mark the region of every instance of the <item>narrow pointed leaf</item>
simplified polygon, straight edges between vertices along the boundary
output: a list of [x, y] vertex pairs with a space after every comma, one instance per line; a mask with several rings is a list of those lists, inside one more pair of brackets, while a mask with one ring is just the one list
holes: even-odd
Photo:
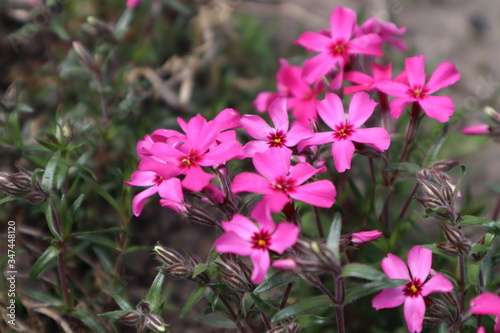
[[280, 270], [267, 279], [253, 291], [256, 295], [257, 294], [268, 291], [279, 286], [289, 283], [295, 280], [297, 276], [293, 272], [284, 270]]
[[354, 263], [352, 264], [345, 265], [342, 271], [341, 275], [345, 277], [353, 277], [362, 278], [367, 280], [378, 281], [383, 280], [387, 277], [383, 272], [377, 269], [367, 265], [363, 264]]
[[41, 187], [44, 192], [48, 195], [49, 195], [52, 189], [57, 166], [59, 164], [61, 155], [61, 150], [57, 150], [52, 156], [47, 163], [41, 181]]
[[350, 303], [362, 297], [373, 294], [382, 290], [396, 287], [401, 286], [408, 282], [407, 280], [391, 279], [387, 279], [382, 281], [375, 281], [363, 284], [352, 285], [347, 288], [345, 296], [344, 305]]
[[160, 307], [160, 302], [162, 291], [163, 284], [165, 280], [165, 276], [163, 273], [159, 272], [155, 278], [144, 300], [150, 303], [151, 308], [153, 313], [154, 312]]
[[339, 260], [340, 260], [339, 248], [340, 244], [340, 240], [342, 224], [342, 220], [341, 215], [337, 213], [334, 217], [331, 224], [329, 233], [327, 237], [327, 248], [334, 254], [338, 261]]
[[33, 280], [34, 279], [38, 277], [38, 276], [44, 269], [50, 263], [51, 263], [54, 258], [60, 253], [60, 249], [57, 248], [53, 246], [49, 246], [44, 252], [36, 261], [33, 265], [29, 273], [29, 279]]
[[297, 316], [310, 311], [323, 308], [332, 307], [333, 305], [332, 301], [325, 295], [322, 295], [303, 299], [281, 310], [272, 317], [272, 322], [277, 322], [293, 317]]
[[200, 300], [204, 293], [207, 288], [207, 286], [203, 285], [198, 285], [193, 292], [190, 297], [185, 304], [182, 310], [181, 311], [180, 316], [181, 318], [187, 315], [198, 302]]

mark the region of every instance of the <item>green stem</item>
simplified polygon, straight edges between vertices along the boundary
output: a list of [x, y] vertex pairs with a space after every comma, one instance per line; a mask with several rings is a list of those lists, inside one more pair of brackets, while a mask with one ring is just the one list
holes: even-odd
[[321, 223], [321, 219], [318, 207], [314, 206], [313, 207], [313, 211], [315, 220], [319, 235], [320, 239], [324, 237], [324, 231]]

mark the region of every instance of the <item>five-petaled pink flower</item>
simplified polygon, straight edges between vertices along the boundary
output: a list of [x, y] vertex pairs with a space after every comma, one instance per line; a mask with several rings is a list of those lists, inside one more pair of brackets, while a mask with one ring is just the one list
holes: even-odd
[[390, 22], [382, 22], [377, 18], [373, 17], [366, 20], [362, 25], [355, 28], [354, 33], [355, 36], [362, 36], [370, 33], [374, 33], [380, 36], [382, 40], [382, 42], [386, 42], [394, 46], [402, 52], [406, 52], [407, 48], [405, 43], [403, 39], [395, 37], [395, 35], [403, 35], [406, 31], [406, 27], [398, 28], [394, 23]]
[[[373, 63], [372, 66], [372, 76], [362, 72], [354, 71], [345, 72], [344, 79], [358, 84], [358, 85], [345, 86], [344, 90], [344, 94], [352, 94], [359, 91], [376, 91], [378, 90], [376, 86], [379, 82], [386, 80], [391, 80], [392, 76], [392, 64], [384, 65]], [[406, 72], [403, 72], [394, 79], [394, 81], [403, 83], [407, 83]]]
[[351, 162], [355, 149], [353, 142], [356, 142], [369, 144], [381, 151], [386, 150], [390, 144], [390, 136], [386, 129], [380, 127], [368, 128], [360, 128], [372, 114], [377, 103], [371, 99], [367, 93], [363, 92], [358, 92], [352, 96], [347, 118], [345, 114], [341, 99], [338, 95], [331, 93], [327, 93], [324, 100], [317, 102], [318, 113], [323, 120], [333, 131], [315, 133], [314, 137], [302, 141], [299, 145], [299, 150], [303, 150], [306, 146], [316, 145], [333, 142], [331, 151], [336, 169], [340, 172], [343, 172], [351, 167]]
[[407, 106], [411, 103], [418, 103], [428, 116], [442, 122], [447, 122], [454, 111], [454, 106], [453, 101], [450, 97], [444, 96], [432, 96], [433, 93], [456, 82], [460, 79], [460, 74], [453, 63], [445, 62], [440, 64], [427, 82], [424, 65], [424, 55], [406, 58], [405, 63], [405, 70], [407, 74], [408, 84], [392, 81], [382, 81], [375, 86], [381, 91], [396, 98], [391, 101], [390, 106], [391, 117], [399, 118]]
[[494, 333], [500, 333], [500, 296], [489, 292], [483, 292], [478, 296], [470, 300], [470, 312], [474, 314], [485, 315], [492, 315], [497, 317], [496, 322], [494, 328]]
[[287, 98], [279, 97], [274, 100], [269, 107], [269, 115], [275, 127], [271, 128], [261, 117], [254, 115], [245, 115], [240, 119], [241, 124], [245, 129], [249, 135], [257, 140], [251, 141], [246, 144], [243, 149], [243, 155], [246, 157], [253, 157], [256, 152], [263, 152], [273, 147], [281, 149], [286, 149], [294, 147], [300, 141], [312, 136], [312, 132], [309, 127], [299, 122], [294, 122], [289, 131], [289, 122], [287, 108]]
[[399, 279], [408, 280], [408, 283], [402, 286], [384, 290], [372, 299], [372, 306], [377, 310], [387, 308], [393, 308], [404, 304], [404, 316], [408, 329], [410, 333], [421, 332], [424, 317], [426, 309], [424, 298], [433, 293], [445, 293], [453, 291], [453, 285], [451, 281], [443, 275], [438, 273], [428, 279], [431, 273], [432, 257], [432, 251], [420, 246], [415, 246], [409, 251], [407, 260], [408, 264], [398, 257], [392, 254], [383, 259], [381, 265], [384, 272], [390, 279]]
[[224, 253], [232, 253], [243, 256], [249, 256], [253, 264], [253, 270], [251, 278], [253, 283], [258, 284], [263, 281], [271, 263], [269, 250], [282, 254], [287, 249], [296, 243], [300, 231], [299, 227], [289, 222], [281, 222], [276, 225], [271, 218], [269, 212], [257, 212], [266, 205], [258, 204], [252, 212], [252, 216], [257, 223], [256, 224], [246, 217], [239, 214], [235, 214], [231, 221], [221, 223], [225, 233], [215, 241], [215, 248], [217, 252]]
[[271, 148], [263, 153], [256, 153], [253, 159], [253, 163], [255, 168], [260, 174], [245, 172], [238, 174], [234, 179], [231, 185], [231, 189], [234, 193], [247, 192], [263, 194], [263, 199], [269, 206], [272, 212], [276, 212], [282, 209], [289, 202], [293, 199], [305, 202], [315, 206], [328, 208], [332, 206], [335, 201], [336, 195], [336, 189], [330, 180], [320, 180], [305, 184], [303, 183], [316, 174], [324, 171], [324, 168], [316, 169], [308, 163], [302, 162], [290, 167], [291, 150], [285, 149]]
[[[330, 36], [321, 33], [309, 32], [303, 33], [295, 43], [304, 47], [309, 50], [321, 52], [319, 54], [308, 60], [304, 63], [303, 76], [306, 82], [311, 83], [315, 82], [334, 68], [338, 68], [338, 74], [335, 81], [342, 83], [342, 75], [344, 67], [350, 62], [351, 55], [360, 54], [376, 56], [382, 56], [381, 49], [381, 38], [377, 34], [371, 33], [352, 39], [357, 17], [353, 10], [343, 7], [336, 7], [333, 11], [330, 17]], [[335, 84], [334, 90], [339, 88], [340, 84]]]

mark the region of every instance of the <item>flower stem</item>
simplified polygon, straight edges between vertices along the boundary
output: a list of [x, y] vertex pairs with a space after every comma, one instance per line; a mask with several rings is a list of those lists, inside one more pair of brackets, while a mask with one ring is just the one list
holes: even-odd
[[283, 294], [279, 309], [281, 309], [280, 310], [284, 308], [286, 304], [294, 282], [293, 281], [289, 283], [288, 283]]
[[415, 185], [412, 191], [404, 205], [398, 217], [399, 220], [401, 220], [404, 216], [410, 204], [413, 199], [413, 197], [418, 189], [418, 184], [415, 184]]
[[[465, 264], [465, 258], [463, 254], [459, 254], [458, 258], [459, 270], [459, 305], [458, 309], [459, 315], [459, 320], [462, 321], [462, 317], [465, 312], [465, 299], [467, 291], [466, 288], [466, 284], [465, 277], [466, 273]], [[459, 330], [459, 332], [463, 332], [463, 327], [462, 323], [460, 323]]]
[[324, 237], [324, 231], [321, 222], [321, 218], [320, 216], [318, 207], [314, 206], [313, 207], [313, 211], [315, 220], [319, 235], [320, 239]]
[[344, 305], [343, 305], [345, 293], [345, 286], [343, 278], [339, 277], [337, 277], [335, 281], [335, 286], [336, 298], [338, 306], [335, 308], [338, 333], [343, 333], [345, 332], [344, 309]]

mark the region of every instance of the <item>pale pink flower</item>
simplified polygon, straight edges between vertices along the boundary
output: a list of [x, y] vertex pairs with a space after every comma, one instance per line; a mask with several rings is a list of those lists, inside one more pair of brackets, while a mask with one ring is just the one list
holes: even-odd
[[270, 214], [254, 213], [254, 211], [264, 205], [258, 205], [251, 214], [256, 223], [244, 216], [239, 214], [235, 214], [230, 222], [223, 221], [222, 224], [225, 233], [215, 241], [215, 248], [217, 252], [224, 253], [232, 253], [243, 256], [249, 256], [253, 264], [253, 269], [251, 279], [253, 283], [258, 284], [263, 281], [271, 263], [269, 251], [273, 251], [279, 254], [281, 254], [296, 243], [300, 231], [299, 227], [289, 222], [281, 222], [276, 225], [271, 218]]
[[302, 141], [299, 145], [299, 150], [303, 150], [307, 146], [323, 144], [333, 142], [331, 151], [336, 169], [340, 172], [343, 172], [351, 167], [351, 162], [355, 149], [354, 142], [365, 143], [370, 145], [380, 151], [386, 150], [390, 144], [390, 136], [386, 129], [380, 127], [368, 128], [360, 128], [372, 114], [377, 103], [371, 99], [367, 93], [363, 92], [359, 92], [353, 95], [349, 108], [348, 115], [346, 117], [341, 99], [338, 95], [331, 93], [327, 93], [324, 100], [317, 102], [318, 112], [321, 118], [333, 131], [315, 133], [314, 137]]
[[381, 91], [396, 98], [391, 101], [390, 106], [390, 110], [392, 118], [399, 118], [407, 106], [411, 103], [418, 103], [428, 116], [442, 122], [447, 122], [455, 109], [452, 98], [445, 96], [432, 96], [433, 93], [456, 82], [460, 79], [460, 74], [453, 63], [447, 62], [441, 63], [427, 82], [424, 65], [424, 55], [419, 56], [406, 58], [405, 63], [405, 70], [407, 74], [408, 84], [392, 81], [382, 81], [375, 86]]
[[408, 331], [411, 333], [422, 331], [422, 326], [426, 308], [424, 298], [433, 293], [445, 293], [453, 291], [453, 285], [451, 281], [443, 275], [438, 273], [429, 278], [431, 272], [432, 260], [432, 251], [420, 246], [414, 246], [408, 253], [407, 264], [400, 258], [392, 254], [383, 259], [381, 265], [384, 272], [389, 279], [399, 279], [408, 280], [408, 283], [402, 286], [384, 290], [372, 299], [372, 306], [377, 310], [387, 308], [393, 308], [404, 304], [404, 317], [407, 324]]
[[356, 246], [361, 244], [375, 240], [381, 237], [383, 233], [377, 230], [370, 230], [372, 231], [368, 231], [354, 232], [351, 237], [351, 242]]
[[485, 124], [478, 124], [480, 125], [475, 125], [467, 127], [462, 130], [462, 133], [468, 135], [486, 135], [491, 133], [491, 131], [489, 125]]
[[359, 37], [363, 36], [367, 34], [374, 33], [381, 37], [382, 42], [386, 42], [394, 46], [402, 52], [406, 52], [407, 48], [405, 43], [403, 39], [397, 37], [394, 35], [403, 35], [406, 31], [406, 27], [398, 28], [394, 23], [390, 22], [383, 22], [377, 18], [373, 17], [366, 20], [362, 25], [355, 28], [354, 33], [355, 36]]
[[489, 292], [483, 292], [478, 296], [470, 300], [470, 312], [474, 314], [485, 315], [492, 315], [497, 317], [496, 322], [494, 328], [494, 333], [500, 333], [500, 296]]
[[243, 155], [246, 157], [253, 157], [255, 153], [265, 151], [273, 147], [281, 149], [287, 149], [296, 146], [299, 141], [312, 136], [312, 130], [300, 122], [294, 122], [289, 131], [289, 122], [287, 108], [287, 98], [279, 97], [273, 101], [269, 108], [269, 115], [275, 127], [270, 127], [265, 120], [258, 116], [254, 115], [245, 115], [240, 119], [241, 124], [245, 129], [249, 135], [257, 140], [251, 141], [246, 144], [243, 149]]
[[[311, 83], [315, 82], [335, 68], [338, 69], [336, 81], [341, 83], [343, 70], [346, 65], [350, 62], [351, 55], [362, 54], [376, 56], [382, 56], [381, 49], [381, 39], [378, 35], [371, 33], [351, 40], [356, 22], [356, 14], [353, 10], [343, 7], [336, 7], [332, 12], [330, 18], [330, 29], [329, 36], [321, 33], [311, 32], [304, 32], [295, 43], [304, 47], [310, 51], [316, 51], [320, 53], [312, 58], [305, 61], [303, 71], [303, 76], [306, 82]], [[337, 83], [335, 88], [341, 87]]]
[[268, 204], [272, 212], [276, 212], [282, 209], [289, 202], [293, 199], [305, 202], [315, 206], [328, 208], [332, 206], [335, 201], [336, 193], [334, 185], [328, 180], [321, 180], [305, 184], [303, 183], [316, 174], [325, 170], [324, 168], [316, 169], [308, 163], [302, 162], [290, 167], [291, 150], [285, 149], [271, 148], [263, 153], [256, 153], [253, 159], [253, 163], [255, 168], [260, 174], [245, 172], [238, 174], [234, 179], [231, 185], [231, 189], [234, 193], [247, 192], [263, 194], [264, 201]]

